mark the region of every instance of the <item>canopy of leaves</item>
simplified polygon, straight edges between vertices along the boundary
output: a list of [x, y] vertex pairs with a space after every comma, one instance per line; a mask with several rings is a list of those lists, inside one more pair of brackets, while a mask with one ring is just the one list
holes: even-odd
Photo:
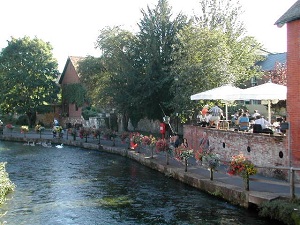
[[174, 63], [172, 55], [175, 50], [173, 46], [178, 41], [177, 36], [178, 32], [187, 25], [187, 17], [180, 14], [173, 18], [170, 7], [167, 0], [159, 0], [157, 6], [153, 9], [147, 8], [147, 11], [142, 10], [143, 17], [139, 23], [138, 44], [137, 48], [139, 53], [138, 58], [139, 79], [138, 82], [140, 87], [136, 90], [140, 93], [144, 93], [140, 97], [140, 109], [144, 115], [151, 119], [162, 119], [163, 114], [160, 107], [161, 104], [168, 114], [172, 109], [169, 104], [173, 97], [170, 88], [174, 80], [174, 77], [171, 73], [171, 67]]
[[83, 106], [83, 105], [86, 101], [86, 91], [82, 84], [78, 83], [75, 83], [71, 84], [67, 84], [63, 86], [63, 92], [64, 100], [69, 103], [75, 104], [79, 107]]
[[83, 60], [79, 62], [79, 66], [78, 70], [80, 75], [80, 81], [83, 85], [85, 88], [86, 92], [86, 96], [89, 96], [89, 99], [92, 106], [105, 107], [108, 103], [110, 99], [111, 98], [106, 98], [106, 93], [103, 91], [105, 87], [109, 82], [109, 73], [107, 69], [104, 61], [103, 58], [97, 58], [90, 56], [88, 56]]
[[136, 124], [139, 118], [146, 117], [153, 119], [162, 119], [164, 112], [168, 115], [174, 112], [182, 112], [195, 109], [196, 102], [190, 101], [190, 95], [228, 83], [234, 84], [238, 86], [254, 75], [259, 76], [259, 72], [254, 66], [259, 59], [256, 50], [261, 47], [254, 38], [244, 35], [244, 28], [238, 17], [241, 12], [240, 6], [231, 0], [205, 0], [200, 2], [201, 13], [188, 21], [186, 16], [180, 14], [176, 16], [172, 16], [172, 9], [168, 4], [168, 0], [158, 0], [158, 4], [153, 9], [149, 7], [141, 12], [143, 17], [138, 24], [139, 30], [136, 35], [116, 27], [102, 29], [97, 41], [97, 47], [101, 49], [102, 53], [100, 61], [87, 64], [86, 68], [93, 64], [98, 70], [85, 71], [87, 75], [83, 80], [84, 86], [93, 88], [93, 97], [106, 100], [105, 106], [109, 108], [114, 107], [126, 117], [130, 117]]
[[59, 73], [57, 69], [58, 65], [52, 54], [52, 46], [49, 44], [37, 38], [31, 39], [28, 37], [17, 39], [13, 38], [8, 42], [8, 46], [1, 51], [0, 56], [0, 81], [1, 85], [0, 94], [0, 103], [1, 109], [5, 112], [15, 112], [22, 113], [35, 112], [38, 106], [54, 103], [57, 99], [59, 88], [56, 83], [56, 80]]
[[[262, 58], [257, 54], [257, 50], [261, 47], [254, 38], [247, 36], [240, 36], [243, 32], [242, 26], [233, 27], [233, 25], [229, 26], [230, 21], [237, 20], [233, 17], [238, 13], [237, 8], [233, 8], [231, 13], [225, 10], [226, 14], [215, 5], [219, 1], [215, 0], [201, 2], [203, 12], [202, 17], [198, 18], [198, 22], [186, 27], [179, 35], [180, 43], [177, 47], [179, 50], [173, 56], [176, 62], [172, 69], [173, 73], [178, 77], [178, 82], [173, 84], [173, 92], [176, 92], [176, 97], [173, 104], [177, 106], [177, 110], [181, 112], [195, 109], [199, 102], [191, 101], [190, 96], [194, 94], [227, 84], [231, 84], [239, 86], [244, 82], [254, 76], [261, 76], [260, 71], [253, 65]], [[213, 11], [212, 15], [207, 13]], [[202, 5], [205, 3], [209, 5]]]

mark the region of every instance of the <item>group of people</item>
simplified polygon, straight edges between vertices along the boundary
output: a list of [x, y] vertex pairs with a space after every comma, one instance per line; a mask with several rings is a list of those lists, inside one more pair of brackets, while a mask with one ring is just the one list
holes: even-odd
[[259, 113], [258, 110], [254, 110], [253, 114], [250, 114], [248, 110], [245, 110], [241, 109], [237, 111], [233, 117], [233, 121], [236, 127], [237, 127], [242, 131], [248, 131], [252, 128], [253, 133], [267, 133], [272, 134], [274, 133], [274, 129], [278, 132], [280, 133], [280, 123], [284, 121], [284, 118], [276, 119], [279, 121], [277, 121], [272, 124], [267, 120], [264, 117], [264, 116]]
[[[233, 126], [237, 129], [241, 131], [246, 131], [253, 130], [253, 133], [273, 133], [274, 129], [280, 133], [280, 124], [284, 119], [279, 120], [272, 124], [261, 115], [258, 110], [254, 110], [252, 114], [247, 110], [240, 109], [235, 112], [232, 118], [231, 122]], [[197, 119], [197, 124], [203, 127], [213, 127], [219, 129], [220, 127], [220, 122], [223, 117], [223, 110], [216, 104], [215, 106], [209, 109], [209, 105], [205, 105], [202, 110], [198, 112]]]
[[197, 122], [200, 126], [205, 127], [214, 127], [219, 129], [220, 127], [220, 121], [223, 116], [223, 110], [217, 105], [219, 104], [215, 104], [215, 106], [209, 109], [209, 106], [207, 105], [206, 104], [200, 112], [199, 110], [199, 114], [197, 116]]

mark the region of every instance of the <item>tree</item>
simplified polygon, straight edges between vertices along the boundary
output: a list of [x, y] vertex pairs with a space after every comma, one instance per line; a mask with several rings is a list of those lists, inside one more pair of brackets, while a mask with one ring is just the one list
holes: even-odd
[[114, 108], [123, 115], [124, 130], [127, 130], [127, 125], [130, 117], [134, 121], [132, 125], [136, 125], [138, 120], [142, 118], [141, 114], [138, 110], [140, 93], [137, 91], [140, 84], [138, 76], [138, 71], [136, 67], [136, 37], [131, 32], [124, 30], [119, 27], [109, 27], [102, 30], [97, 41], [97, 47], [102, 50], [102, 58], [104, 66], [106, 70], [105, 77], [103, 73], [98, 73], [98, 76], [103, 88], [99, 91], [103, 98], [107, 100], [105, 107], [106, 109], [110, 109]]
[[13, 38], [9, 41], [7, 47], [3, 49], [0, 55], [0, 82], [2, 85], [0, 92], [0, 105], [2, 110], [7, 113], [10, 112], [14, 113], [27, 114], [29, 122], [30, 127], [35, 121], [35, 117], [38, 106], [54, 103], [57, 99], [59, 88], [56, 82], [57, 77], [59, 73], [57, 68], [58, 66], [57, 60], [53, 56], [51, 51], [53, 50], [51, 45], [37, 38], [31, 39], [25, 36], [26, 37], [18, 39]]
[[169, 90], [174, 81], [174, 74], [171, 73], [171, 67], [174, 63], [172, 55], [175, 50], [174, 45], [177, 41], [177, 33], [187, 25], [187, 17], [181, 14], [174, 17], [171, 12], [172, 8], [168, 4], [168, 0], [159, 0], [157, 5], [151, 10], [148, 5], [147, 11], [142, 10], [143, 17], [139, 24], [139, 31], [137, 35], [139, 43], [137, 47], [139, 55], [137, 63], [139, 70], [139, 93], [143, 93], [140, 97], [140, 111], [150, 119], [162, 119], [163, 114], [161, 110], [160, 105], [163, 107], [168, 115], [173, 109], [170, 105], [174, 94]]
[[284, 85], [286, 86], [287, 84], [287, 68], [286, 64], [282, 64], [276, 61], [274, 69], [270, 71], [268, 71], [263, 75], [274, 83]]
[[106, 95], [103, 91], [109, 79], [109, 72], [106, 67], [103, 57], [98, 58], [91, 56], [86, 57], [86, 58], [79, 62], [79, 66], [78, 70], [80, 75], [80, 82], [84, 85], [86, 92], [86, 96], [89, 96], [90, 103], [92, 106], [96, 106], [105, 108], [105, 106], [109, 103], [110, 99], [106, 97]]
[[186, 27], [180, 32], [179, 37], [180, 42], [177, 47], [179, 50], [172, 55], [176, 63], [172, 68], [173, 73], [177, 75], [178, 79], [177, 88], [174, 83], [172, 90], [177, 90], [177, 94], [172, 104], [177, 106], [179, 112], [193, 112], [197, 107], [198, 102], [189, 100], [191, 95], [199, 92], [208, 90], [228, 83], [233, 84], [238, 86], [253, 76], [259, 76], [260, 73], [254, 65], [261, 57], [257, 54], [257, 50], [262, 46], [252, 37], [242, 35], [244, 30], [243, 26], [237, 22], [238, 8], [232, 7], [227, 7], [227, 9], [231, 9], [232, 11], [221, 10], [220, 3], [227, 1], [210, 0], [206, 0], [200, 3], [203, 11], [201, 17], [196, 18], [196, 22]]

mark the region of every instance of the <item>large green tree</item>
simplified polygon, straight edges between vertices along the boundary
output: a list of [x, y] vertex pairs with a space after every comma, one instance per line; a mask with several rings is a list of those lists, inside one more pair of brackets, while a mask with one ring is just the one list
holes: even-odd
[[182, 30], [187, 24], [187, 17], [181, 14], [176, 16], [172, 15], [172, 7], [169, 5], [167, 0], [159, 0], [157, 5], [152, 10], [148, 5], [147, 10], [142, 10], [143, 17], [139, 23], [139, 31], [137, 35], [139, 43], [137, 47], [139, 55], [137, 61], [139, 70], [140, 96], [140, 111], [150, 119], [162, 119], [163, 114], [161, 108], [161, 106], [168, 115], [173, 110], [170, 106], [173, 96], [172, 92], [169, 91], [174, 81], [174, 74], [171, 73], [171, 66], [175, 63], [171, 55], [177, 50], [173, 47], [178, 42], [177, 36], [180, 30]]
[[102, 53], [101, 59], [106, 69], [105, 73], [98, 74], [99, 80], [102, 84], [100, 94], [108, 100], [103, 108], [109, 109], [114, 108], [123, 115], [124, 127], [125, 131], [127, 129], [127, 125], [129, 118], [135, 127], [138, 121], [142, 118], [142, 115], [138, 109], [140, 104], [140, 93], [138, 92], [140, 85], [137, 66], [136, 47], [137, 38], [131, 32], [124, 30], [119, 27], [108, 27], [102, 30], [97, 40], [97, 47], [101, 49]]
[[59, 73], [57, 60], [53, 56], [52, 51], [53, 49], [50, 43], [45, 42], [37, 38], [32, 39], [26, 36], [18, 39], [13, 38], [9, 41], [7, 46], [0, 52], [0, 82], [2, 86], [0, 90], [0, 104], [2, 112], [9, 112], [23, 114], [27, 114], [29, 121], [29, 125], [33, 125], [37, 110], [40, 106], [50, 104], [56, 102], [59, 89], [56, 83], [56, 80]]
[[[177, 62], [172, 68], [173, 73], [177, 75], [178, 79], [178, 83], [173, 85], [173, 91], [177, 93], [173, 102], [179, 112], [193, 112], [199, 102], [191, 101], [189, 97], [193, 94], [208, 90], [226, 84], [231, 84], [239, 86], [244, 82], [253, 76], [260, 76], [260, 71], [253, 65], [262, 57], [257, 54], [261, 46], [254, 38], [244, 35], [244, 29], [243, 24], [239, 22], [238, 18], [240, 9], [239, 4], [230, 6], [231, 0], [203, 0], [201, 4], [202, 13], [196, 19], [194, 23], [184, 29], [179, 36], [180, 41], [178, 47], [179, 51], [172, 55]], [[227, 7], [222, 8], [223, 4]]]

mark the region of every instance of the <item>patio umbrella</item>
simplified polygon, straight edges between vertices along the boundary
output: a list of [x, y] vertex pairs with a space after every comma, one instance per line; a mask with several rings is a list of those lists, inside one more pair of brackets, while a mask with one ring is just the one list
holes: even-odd
[[276, 84], [269, 81], [269, 82], [256, 86], [245, 89], [242, 90], [238, 95], [237, 100], [259, 100], [266, 101], [268, 105], [268, 121], [271, 122], [271, 103], [277, 104], [276, 103], [280, 100], [286, 100], [287, 96], [287, 87], [283, 85]]
[[191, 96], [191, 100], [222, 100], [225, 104], [226, 120], [228, 120], [228, 103], [231, 101], [238, 100], [239, 97], [242, 90], [242, 89], [236, 87], [229, 84], [209, 90], [195, 94]]

